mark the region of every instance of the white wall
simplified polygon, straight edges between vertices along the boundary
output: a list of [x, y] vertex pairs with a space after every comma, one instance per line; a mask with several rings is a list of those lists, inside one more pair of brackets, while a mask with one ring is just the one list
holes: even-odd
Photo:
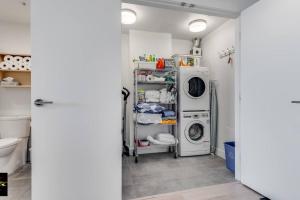
[[241, 179], [243, 183], [273, 200], [285, 200], [300, 199], [299, 185], [300, 175], [300, 158], [299, 154], [300, 140], [300, 105], [291, 103], [292, 100], [300, 101], [300, 94], [299, 90], [300, 82], [300, 58], [299, 54], [300, 44], [300, 29], [299, 25], [300, 15], [300, 1], [290, 0], [262, 0], [241, 13], [241, 19], [241, 133]]
[[220, 59], [218, 53], [231, 47], [235, 45], [235, 20], [229, 20], [217, 29], [209, 34], [203, 38], [202, 42], [203, 54], [202, 65], [210, 68], [210, 78], [217, 81], [217, 86], [219, 109], [219, 118], [218, 135], [217, 154], [224, 158], [224, 141], [235, 141], [235, 108], [234, 110], [235, 103], [234, 94], [235, 96], [234, 85], [234, 72], [235, 68], [234, 64], [227, 64], [228, 57]]
[[[169, 57], [174, 54], [188, 54], [192, 46], [192, 41], [186, 40], [176, 39], [172, 39], [171, 34], [167, 33], [158, 33], [142, 31], [136, 31], [132, 30], [129, 34], [122, 34], [122, 84], [130, 90], [131, 94], [130, 98], [128, 99], [127, 112], [127, 144], [132, 151], [133, 147], [133, 142], [134, 126], [132, 123], [132, 114], [134, 94], [133, 93], [133, 66], [132, 59], [141, 56], [145, 53], [150, 54], [148, 53], [154, 54], [157, 56], [165, 57]], [[161, 131], [168, 131], [161, 128], [154, 128], [154, 130], [152, 126], [151, 130], [146, 128], [144, 131], [147, 134], [155, 133]]]
[[30, 114], [31, 112], [30, 107], [31, 109], [31, 92], [30, 88], [0, 88], [0, 115], [3, 114]]
[[[27, 24], [20, 24], [5, 22], [0, 21], [0, 53], [7, 54], [30, 54], [31, 50], [30, 37], [30, 26]], [[30, 114], [30, 88], [0, 88], [0, 114], [15, 114], [13, 113], [22, 114]]]
[[190, 52], [191, 47], [192, 49], [193, 44], [192, 40], [188, 40], [176, 39], [173, 38], [172, 41], [172, 55], [177, 54], [189, 54]]
[[28, 24], [19, 24], [7, 22], [0, 21], [0, 49], [0, 53], [25, 54], [30, 54], [31, 50], [31, 47], [30, 42], [31, 44], [30, 35], [30, 25]]

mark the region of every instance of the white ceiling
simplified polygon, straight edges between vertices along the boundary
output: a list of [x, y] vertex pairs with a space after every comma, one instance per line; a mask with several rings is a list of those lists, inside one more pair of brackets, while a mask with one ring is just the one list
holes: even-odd
[[[144, 5], [152, 6], [160, 8], [167, 8], [175, 10], [184, 10], [197, 13], [212, 15], [216, 16], [229, 17], [234, 18], [239, 16], [241, 11], [245, 9], [260, 0], [123, 0], [123, 2], [128, 3]], [[186, 3], [186, 5], [182, 7], [182, 3]], [[192, 4], [192, 7], [189, 6]]]
[[[132, 4], [122, 3], [122, 7], [131, 8], [135, 10], [138, 16], [137, 23], [133, 25], [122, 26], [122, 32], [128, 32], [129, 29], [134, 29], [161, 32], [167, 32], [172, 33], [174, 38], [190, 39], [196, 36], [200, 37], [210, 32], [220, 25], [225, 22], [225, 18], [211, 16], [192, 13], [189, 11], [192, 9], [185, 9], [179, 8], [179, 3], [182, 0], [122, 0], [148, 5], [158, 6], [161, 8]], [[28, 24], [30, 23], [30, 0], [0, 0], [0, 21], [5, 21]], [[197, 6], [197, 11], [201, 11], [200, 6], [205, 11], [209, 11], [210, 8], [221, 13], [224, 11], [231, 13], [236, 13], [258, 1], [259, 0], [184, 0], [188, 3], [193, 3]], [[204, 19], [208, 21], [208, 29], [204, 32], [200, 34], [193, 34], [189, 32], [187, 25], [190, 21], [199, 18]], [[169, 6], [169, 4], [176, 5], [175, 7]], [[212, 14], [208, 12], [199, 12], [201, 13]], [[26, 6], [22, 5], [25, 1]], [[177, 5], [179, 9], [175, 9]], [[173, 8], [171, 9], [163, 9], [165, 8]]]
[[[208, 33], [215, 29], [225, 22], [227, 19], [225, 18], [210, 16], [180, 11], [153, 7], [138, 5], [134, 4], [122, 3], [122, 8], [127, 8], [131, 9], [135, 11], [137, 15], [137, 20], [135, 24], [131, 25], [122, 25], [122, 32], [127, 33], [131, 29], [141, 30], [154, 32], [158, 32], [171, 33], [173, 38], [182, 39], [187, 39], [189, 40], [195, 37], [202, 37]], [[189, 22], [198, 19], [203, 19], [207, 21], [207, 29], [200, 33], [193, 33], [189, 32], [188, 27]]]
[[[30, 22], [30, 0], [0, 0], [0, 21], [5, 21], [19, 23], [29, 24]], [[27, 4], [24, 7], [23, 3]]]

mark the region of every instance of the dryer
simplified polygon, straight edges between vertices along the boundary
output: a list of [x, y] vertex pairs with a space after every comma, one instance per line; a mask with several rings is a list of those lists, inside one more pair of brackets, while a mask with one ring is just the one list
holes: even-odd
[[182, 112], [180, 117], [179, 126], [179, 156], [187, 156], [204, 155], [210, 153], [210, 116], [208, 111], [203, 112]]
[[208, 68], [204, 67], [188, 67], [184, 68], [180, 68], [179, 73], [179, 112], [198, 111], [206, 111], [210, 110], [209, 101], [209, 72]]

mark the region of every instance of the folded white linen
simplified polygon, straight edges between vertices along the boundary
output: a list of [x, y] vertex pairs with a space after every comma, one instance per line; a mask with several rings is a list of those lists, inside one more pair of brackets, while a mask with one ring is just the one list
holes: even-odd
[[160, 145], [167, 145], [176, 144], [174, 143], [170, 143], [159, 141], [155, 139], [151, 136], [147, 136], [147, 140], [153, 144]]
[[156, 77], [152, 75], [148, 75], [146, 78], [148, 82], [164, 82], [165, 80], [165, 78], [161, 77]]
[[171, 92], [168, 92], [166, 88], [162, 89], [160, 91], [160, 102], [163, 103], [170, 103], [172, 99], [172, 97]]
[[162, 120], [162, 115], [160, 114], [154, 114], [142, 113], [138, 113], [137, 116], [137, 122], [143, 124], [159, 124]]
[[149, 98], [158, 99], [160, 98], [160, 91], [154, 90], [146, 90], [145, 93], [145, 98]]
[[149, 103], [158, 103], [161, 101], [159, 99], [153, 98], [146, 98], [146, 102]]
[[154, 90], [146, 90], [145, 92], [145, 96], [146, 102], [160, 102], [160, 91]]
[[1, 80], [8, 82], [12, 82], [16, 80], [12, 77], [6, 77]]
[[174, 136], [168, 133], [167, 134], [163, 133], [165, 134], [158, 134], [156, 137], [157, 140], [164, 143], [175, 144], [175, 140], [176, 141]]
[[174, 136], [172, 134], [168, 133], [160, 133], [158, 134], [157, 135], [157, 139], [164, 138], [170, 139], [174, 139]]

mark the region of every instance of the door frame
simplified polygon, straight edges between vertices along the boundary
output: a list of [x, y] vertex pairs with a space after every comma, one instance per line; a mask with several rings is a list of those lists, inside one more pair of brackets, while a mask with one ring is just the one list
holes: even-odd
[[164, 0], [156, 1], [151, 0], [147, 1], [143, 0], [121, 0], [121, 3], [128, 3], [141, 5], [161, 8], [179, 11], [190, 12], [198, 13], [227, 18], [235, 20], [235, 42], [234, 77], [234, 89], [235, 93], [234, 96], [235, 130], [235, 180], [241, 181], [241, 139], [241, 131], [240, 124], [241, 110], [240, 106], [241, 96], [240, 83], [241, 85], [241, 67], [242, 69], [241, 62], [241, 26], [240, 13], [236, 13], [224, 11], [216, 9], [209, 8], [198, 6], [194, 9], [183, 7], [169, 1]]

